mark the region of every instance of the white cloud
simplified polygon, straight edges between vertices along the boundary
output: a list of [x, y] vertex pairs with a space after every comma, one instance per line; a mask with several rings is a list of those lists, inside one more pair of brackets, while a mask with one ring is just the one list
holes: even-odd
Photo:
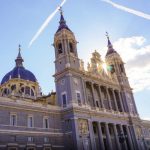
[[124, 11], [135, 15], [146, 19], [150, 20], [150, 15], [142, 12], [140, 11], [134, 10], [130, 8], [123, 6], [113, 2], [114, 1], [108, 0], [100, 0], [103, 1], [111, 5], [116, 8]]
[[140, 91], [146, 89], [150, 89], [150, 45], [148, 45], [144, 46], [146, 40], [144, 37], [140, 36], [135, 36], [137, 37], [122, 38], [113, 43], [114, 47], [121, 56], [123, 60], [126, 64], [126, 69], [127, 75], [129, 78], [129, 80], [135, 92]]
[[[132, 87], [134, 92], [142, 91], [142, 90], [146, 89], [150, 90], [150, 44], [145, 46], [146, 40], [143, 36], [132, 36], [134, 37], [121, 38], [119, 39], [115, 42], [113, 44], [114, 49], [119, 53], [122, 58], [123, 62], [124, 60], [127, 75], [131, 86]], [[102, 55], [102, 59], [104, 60], [107, 49], [107, 47], [105, 47], [100, 51], [99, 51]], [[91, 55], [84, 58], [85, 66], [86, 67], [87, 67], [86, 63], [90, 60], [91, 56]]]
[[150, 121], [150, 117], [145, 117], [141, 119], [145, 120], [143, 121]]

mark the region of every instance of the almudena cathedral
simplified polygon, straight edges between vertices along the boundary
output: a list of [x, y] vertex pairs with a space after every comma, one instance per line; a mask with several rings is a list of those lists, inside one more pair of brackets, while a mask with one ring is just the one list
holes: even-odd
[[62, 12], [61, 11], [59, 26], [54, 36], [55, 64], [55, 73], [54, 75], [56, 88], [56, 92], [52, 92], [47, 95], [42, 95], [39, 84], [34, 74], [25, 68], [19, 46], [19, 51], [16, 59], [14, 68], [3, 77], [0, 87], [0, 150], [150, 150], [150, 121], [141, 120], [138, 113], [133, 95], [124, 66], [124, 62], [112, 45], [108, 35], [107, 34], [108, 44], [108, 49], [106, 53], [105, 60], [107, 64], [107, 74], [103, 68], [103, 62], [100, 54], [96, 51], [93, 52], [89, 63], [85, 71], [83, 61], [78, 57], [77, 46], [77, 42], [74, 34], [67, 25]]

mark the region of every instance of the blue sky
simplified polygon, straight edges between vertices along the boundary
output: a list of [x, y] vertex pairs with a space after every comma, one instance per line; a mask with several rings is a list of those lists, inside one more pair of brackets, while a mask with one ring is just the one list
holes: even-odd
[[[119, 52], [126, 64], [127, 73], [132, 87], [134, 88], [134, 93], [135, 99], [139, 113], [142, 118], [150, 118], [150, 61], [150, 34], [149, 30], [150, 24], [150, 20], [143, 18], [116, 8], [109, 4], [100, 0], [67, 0], [63, 8], [65, 18], [69, 27], [75, 34], [76, 38], [79, 43], [78, 48], [79, 57], [83, 59], [87, 63], [91, 53], [96, 49], [98, 50], [103, 57], [106, 52], [106, 48], [107, 40], [106, 42], [105, 32], [108, 31], [110, 35], [111, 40], [114, 45], [115, 49]], [[22, 44], [22, 55], [24, 59], [24, 66], [35, 74], [44, 93], [48, 93], [53, 89], [55, 89], [53, 74], [54, 74], [54, 63], [55, 58], [54, 54], [54, 50], [52, 46], [54, 35], [57, 29], [60, 16], [58, 12], [42, 33], [29, 49], [28, 45], [32, 38], [46, 19], [56, 8], [62, 1], [60, 0], [43, 0], [45, 1], [37, 0], [0, 0], [0, 16], [1, 20], [0, 29], [0, 50], [1, 54], [0, 61], [0, 79], [15, 66], [14, 60], [18, 52], [18, 44]], [[113, 0], [113, 2], [126, 7], [143, 12], [143, 13], [150, 14], [150, 2], [143, 0], [138, 0], [134, 1], [128, 0]]]

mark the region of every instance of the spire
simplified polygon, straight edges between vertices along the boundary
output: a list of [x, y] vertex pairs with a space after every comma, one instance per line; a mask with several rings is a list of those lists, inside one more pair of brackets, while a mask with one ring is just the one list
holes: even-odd
[[108, 41], [108, 45], [107, 46], [108, 48], [106, 56], [110, 55], [108, 54], [116, 53], [116, 52], [113, 48], [113, 46], [110, 40], [108, 32], [106, 32], [106, 36]]
[[67, 29], [67, 30], [71, 31], [66, 24], [66, 22], [64, 18], [63, 13], [62, 7], [61, 6], [59, 10], [60, 12], [60, 17], [59, 26], [57, 32], [58, 32], [63, 29]]
[[106, 36], [108, 40], [108, 48], [111, 47], [113, 47], [110, 41], [110, 40], [108, 32], [106, 32]]
[[19, 45], [19, 47], [18, 52], [19, 50], [18, 55], [15, 61], [16, 63], [17, 68], [18, 67], [23, 66], [22, 62], [25, 60], [22, 59], [21, 52], [21, 45]]
[[59, 10], [60, 12], [60, 16], [61, 14], [60, 19], [60, 23], [59, 21], [60, 25], [62, 24], [65, 24], [66, 26], [66, 22], [64, 18], [63, 13], [62, 7], [61, 6]]

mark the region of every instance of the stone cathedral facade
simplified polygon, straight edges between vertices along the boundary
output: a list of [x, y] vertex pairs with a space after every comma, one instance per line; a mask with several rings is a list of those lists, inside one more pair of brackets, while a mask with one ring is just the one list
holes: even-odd
[[56, 87], [56, 92], [52, 92], [48, 95], [42, 95], [40, 87], [34, 74], [25, 68], [23, 64], [23, 59], [19, 48], [19, 52], [15, 62], [16, 64], [14, 68], [3, 77], [0, 87], [0, 150], [150, 150], [150, 121], [141, 120], [138, 113], [131, 88], [126, 75], [123, 61], [119, 54], [114, 49], [108, 36], [108, 48], [105, 59], [107, 66], [107, 73], [103, 67], [103, 61], [100, 54], [96, 51], [93, 52], [91, 59], [86, 70], [85, 71], [83, 61], [79, 59], [77, 49], [77, 42], [74, 34], [67, 25], [62, 13], [61, 14], [58, 30], [54, 36], [55, 64], [55, 73], [54, 75]]

